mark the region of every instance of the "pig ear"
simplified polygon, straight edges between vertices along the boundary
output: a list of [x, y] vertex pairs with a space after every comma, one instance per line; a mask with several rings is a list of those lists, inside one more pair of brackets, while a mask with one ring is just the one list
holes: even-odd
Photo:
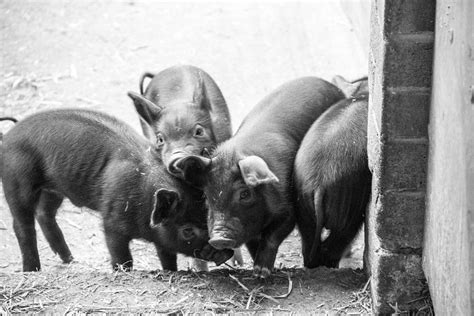
[[160, 189], [155, 193], [153, 202], [154, 208], [151, 215], [150, 224], [151, 227], [155, 227], [172, 214], [176, 210], [179, 200], [179, 196], [177, 192], [169, 190], [164, 189]]
[[202, 79], [201, 75], [199, 80], [198, 85], [194, 91], [193, 98], [193, 103], [198, 105], [203, 109], [210, 112], [212, 111], [212, 108], [209, 102], [209, 100], [207, 94], [206, 86]]
[[261, 158], [257, 156], [248, 156], [238, 162], [242, 176], [246, 184], [250, 187], [255, 187], [261, 184], [271, 183], [275, 183], [279, 182], [278, 178], [275, 175], [269, 168], [266, 162]]
[[162, 108], [144, 97], [134, 92], [128, 92], [128, 96], [133, 100], [136, 110], [141, 117], [150, 125], [157, 121], [160, 115]]
[[343, 92], [346, 97], [346, 98], [350, 98], [356, 94], [358, 91], [359, 93], [360, 88], [364, 88], [364, 83], [366, 86], [366, 77], [361, 78], [353, 82], [351, 82], [339, 75], [333, 76], [332, 83], [335, 85]]
[[141, 117], [139, 117], [140, 125], [141, 125], [144, 136], [148, 139], [153, 143], [155, 144], [157, 140], [156, 141], [156, 136], [151, 126]]
[[190, 155], [179, 159], [174, 163], [174, 169], [179, 173], [179, 177], [183, 179], [188, 183], [198, 188], [202, 187], [206, 184], [207, 180], [207, 173], [210, 169], [211, 165], [211, 159], [206, 157], [195, 155]]

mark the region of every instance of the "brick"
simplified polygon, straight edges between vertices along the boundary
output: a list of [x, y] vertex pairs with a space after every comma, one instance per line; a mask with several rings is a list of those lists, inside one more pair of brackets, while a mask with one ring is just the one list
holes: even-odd
[[435, 18], [436, 0], [397, 0], [395, 1], [386, 1], [385, 10], [386, 23], [385, 27], [385, 31], [387, 34], [398, 33], [408, 33], [430, 31], [434, 31], [435, 23]]
[[428, 148], [428, 144], [427, 139], [421, 140], [398, 140], [385, 144], [382, 148], [382, 157], [381, 162], [382, 176], [380, 180], [380, 185], [381, 191], [396, 189], [394, 190], [402, 189], [414, 191], [424, 191], [426, 184], [426, 175]]
[[374, 226], [375, 234], [379, 240], [380, 247], [393, 253], [408, 254], [416, 254], [421, 255], [421, 250], [423, 243], [424, 222], [425, 192], [406, 192], [390, 191], [382, 194], [378, 194], [374, 200], [375, 205], [372, 206], [373, 214], [376, 218]]
[[386, 46], [385, 59], [384, 79], [386, 87], [424, 87], [431, 88], [432, 73], [433, 51], [434, 41], [433, 32], [425, 32], [427, 33], [412, 35], [399, 35], [390, 37]]
[[388, 89], [384, 94], [385, 106], [383, 116], [384, 118], [382, 127], [382, 132], [388, 140], [398, 138], [414, 138], [427, 137], [428, 133], [428, 128], [430, 109], [430, 104], [431, 94], [429, 89]]
[[421, 298], [426, 297], [428, 290], [421, 264], [421, 257], [417, 255], [392, 254], [382, 251], [373, 251], [370, 253], [371, 265], [371, 289], [373, 301], [373, 312], [377, 314], [386, 313], [393, 313], [396, 311], [389, 305], [396, 306], [403, 311], [415, 311], [426, 305], [425, 301]]

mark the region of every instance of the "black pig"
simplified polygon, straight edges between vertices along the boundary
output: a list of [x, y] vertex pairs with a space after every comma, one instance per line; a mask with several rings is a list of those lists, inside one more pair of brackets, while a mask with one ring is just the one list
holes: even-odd
[[[302, 238], [304, 265], [310, 269], [318, 266], [337, 267], [340, 260], [345, 250], [356, 235], [363, 222], [366, 208], [370, 197], [371, 183], [371, 174], [368, 167], [367, 156], [367, 109], [368, 103], [367, 78], [350, 83], [341, 77], [336, 77], [333, 81], [345, 92], [348, 98], [339, 102], [326, 111], [311, 127], [302, 142], [295, 159], [295, 184], [298, 195], [297, 222]], [[321, 235], [324, 228], [330, 231], [326, 239], [322, 240]]]
[[185, 185], [167, 173], [153, 144], [125, 124], [98, 111], [72, 110], [54, 110], [37, 113], [21, 121], [3, 137], [3, 189], [13, 217], [13, 226], [21, 249], [24, 271], [35, 271], [41, 269], [36, 240], [35, 221], [36, 217], [51, 248], [66, 263], [72, 261], [72, 256], [55, 219], [56, 212], [65, 197], [78, 206], [84, 206], [101, 212], [106, 240], [111, 257], [111, 264], [116, 270], [120, 266], [130, 270], [133, 265], [128, 243], [133, 239], [142, 238], [154, 243], [163, 268], [170, 270], [177, 270], [176, 253], [182, 253], [189, 256], [205, 254], [204, 259], [227, 260], [232, 254], [215, 252], [207, 243], [209, 239], [206, 224], [206, 208], [202, 193]]
[[[161, 151], [164, 163], [168, 168], [177, 159], [190, 154], [201, 155], [212, 151], [217, 144], [230, 138], [232, 134], [230, 115], [224, 98], [219, 88], [212, 78], [203, 70], [193, 66], [185, 65], [178, 65], [166, 69], [155, 75], [148, 73], [143, 74], [140, 80], [140, 91], [142, 95], [132, 92], [127, 93], [133, 101], [140, 118], [144, 134], [158, 145]], [[152, 79], [143, 93], [143, 82], [146, 77]]]
[[[172, 175], [176, 172], [172, 167], [174, 161], [188, 155], [208, 155], [220, 143], [230, 138], [232, 131], [230, 117], [226, 102], [219, 88], [213, 79], [202, 69], [188, 65], [178, 65], [166, 69], [156, 74], [147, 72], [142, 75], [139, 83], [140, 95], [133, 92], [127, 93], [133, 101], [140, 118], [140, 122], [145, 136], [157, 144], [168, 170]], [[239, 249], [235, 249], [235, 256], [233, 260], [238, 264], [243, 264], [242, 256]], [[144, 82], [148, 78], [152, 80], [144, 90]], [[206, 269], [202, 265], [199, 269]]]
[[304, 135], [311, 125], [328, 107], [344, 97], [339, 89], [326, 81], [313, 77], [305, 77], [286, 83], [278, 88], [256, 105], [246, 117], [237, 132], [232, 138], [218, 146], [211, 159], [195, 155], [177, 160], [173, 167], [181, 173], [186, 180], [196, 186], [202, 187], [208, 200], [209, 208], [208, 224], [211, 238], [209, 243], [218, 249], [233, 248], [245, 243], [254, 261], [254, 276], [265, 278], [271, 274], [279, 245], [293, 229], [295, 224], [294, 205], [294, 195], [292, 181], [293, 164], [297, 150]]

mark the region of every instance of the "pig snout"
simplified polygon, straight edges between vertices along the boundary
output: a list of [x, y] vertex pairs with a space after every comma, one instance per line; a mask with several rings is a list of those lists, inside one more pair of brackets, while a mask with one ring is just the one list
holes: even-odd
[[234, 248], [236, 243], [235, 240], [221, 237], [213, 237], [213, 238], [209, 240], [209, 244], [215, 248], [219, 250], [225, 249], [229, 249]]
[[179, 161], [183, 158], [188, 156], [189, 154], [182, 151], [178, 151], [180, 152], [173, 152], [165, 162], [165, 164], [167, 167], [168, 172], [173, 175], [178, 177], [182, 177], [183, 175], [183, 170], [178, 164]]
[[208, 224], [213, 229], [210, 229], [210, 238], [209, 242], [214, 248], [219, 249], [225, 249], [236, 248], [241, 243], [243, 235], [244, 229], [241, 223], [238, 218], [232, 217], [226, 217], [215, 213], [213, 218], [212, 215]]
[[231, 237], [228, 230], [224, 228], [219, 228], [221, 229], [213, 229], [210, 235], [210, 237], [209, 244], [215, 248], [220, 250], [225, 249], [235, 248], [235, 247], [237, 243], [235, 239]]

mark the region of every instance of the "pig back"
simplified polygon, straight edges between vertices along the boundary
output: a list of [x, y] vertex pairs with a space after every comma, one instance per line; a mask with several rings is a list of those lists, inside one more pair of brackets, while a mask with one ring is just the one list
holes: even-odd
[[31, 170], [30, 175], [33, 181], [39, 186], [56, 191], [66, 196], [76, 205], [85, 205], [95, 210], [98, 206], [96, 202], [100, 197], [103, 186], [103, 176], [105, 171], [114, 161], [123, 160], [138, 164], [143, 160], [143, 154], [147, 147], [147, 141], [127, 125], [105, 114], [93, 111], [61, 109], [41, 112], [28, 117], [21, 121], [5, 135], [4, 144], [6, 161], [13, 170]]
[[317, 77], [304, 77], [284, 84], [278, 88], [256, 105], [244, 120], [236, 134], [232, 139], [237, 145], [238, 150], [247, 155], [256, 155], [264, 159], [270, 168], [280, 180], [279, 189], [280, 193], [289, 197], [293, 194], [288, 191], [292, 181], [293, 164], [297, 150], [305, 134], [315, 120], [327, 109], [333, 104], [344, 98], [343, 92], [330, 83]]
[[[343, 93], [335, 86], [325, 80], [315, 77], [304, 77], [286, 83], [279, 87], [267, 96], [253, 108], [243, 121], [236, 134], [235, 137], [245, 143], [247, 148], [251, 148], [257, 152], [264, 153], [272, 147], [280, 147], [277, 143], [283, 143], [283, 148], [274, 149], [280, 153], [286, 152], [295, 153], [305, 134], [315, 120], [327, 109], [333, 104], [345, 97]], [[268, 149], [262, 151], [262, 146]]]

